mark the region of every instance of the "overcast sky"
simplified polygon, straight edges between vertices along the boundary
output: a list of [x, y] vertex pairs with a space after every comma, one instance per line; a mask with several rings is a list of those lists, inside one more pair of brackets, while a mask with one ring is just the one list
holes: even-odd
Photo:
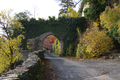
[[[9, 9], [9, 8], [13, 9], [14, 12], [12, 13], [16, 13], [23, 12], [25, 10], [31, 11], [29, 12], [33, 15], [31, 16], [34, 16], [34, 11], [35, 13], [35, 18], [39, 18], [38, 17], [46, 19], [49, 17], [47, 16], [55, 16], [57, 19], [59, 12], [59, 11], [61, 7], [60, 7], [58, 2], [54, 0], [1, 0], [0, 3], [1, 3], [0, 6], [0, 11], [4, 9]], [[75, 9], [77, 12], [78, 10], [79, 4], [78, 4]], [[74, 0], [77, 1], [79, 0]], [[0, 31], [1, 33], [1, 29]]]
[[[34, 17], [34, 12], [35, 10], [35, 14], [36, 18], [41, 17], [42, 18], [46, 18], [47, 20], [48, 16], [54, 16], [58, 17], [59, 9], [62, 7], [60, 7], [58, 2], [56, 1], [58, 0], [2, 0], [0, 3], [1, 3], [0, 6], [0, 11], [4, 9], [9, 9], [10, 8], [14, 10], [14, 12], [18, 13], [19, 12], [24, 12], [22, 11], [26, 10], [30, 11], [31, 15], [32, 13]], [[78, 9], [79, 4], [76, 9], [77, 11]]]

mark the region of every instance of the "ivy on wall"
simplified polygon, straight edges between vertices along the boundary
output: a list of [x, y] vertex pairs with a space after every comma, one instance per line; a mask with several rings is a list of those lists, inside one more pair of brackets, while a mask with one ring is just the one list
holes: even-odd
[[[21, 20], [20, 21], [25, 28], [24, 30], [25, 34], [24, 33], [25, 38], [22, 42], [22, 47], [26, 48], [25, 47], [25, 44], [27, 40], [27, 39], [31, 39], [41, 35], [42, 34], [46, 32], [50, 32], [50, 31], [55, 34], [54, 36], [58, 38], [58, 39], [63, 41], [64, 43], [64, 49], [67, 49], [68, 45], [67, 47], [68, 43], [68, 37], [69, 39], [69, 44], [74, 44], [75, 41], [77, 37], [77, 33], [76, 28], [79, 27], [79, 28], [82, 32], [86, 30], [86, 25], [85, 27], [86, 21], [86, 19], [82, 17], [80, 18], [72, 18], [58, 17], [58, 19], [57, 19], [54, 17], [50, 17], [48, 18], [50, 19], [46, 20], [40, 18], [37, 20], [33, 18], [32, 18], [29, 20], [25, 19]], [[21, 33], [19, 32], [15, 32], [15, 35]]]

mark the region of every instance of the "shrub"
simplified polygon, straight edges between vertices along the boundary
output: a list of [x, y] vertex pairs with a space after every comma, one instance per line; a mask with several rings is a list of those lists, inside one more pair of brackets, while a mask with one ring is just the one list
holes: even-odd
[[74, 49], [72, 44], [70, 44], [66, 51], [66, 55], [72, 56], [74, 53]]
[[69, 47], [69, 55], [72, 56], [74, 52], [74, 50], [72, 49], [74, 49], [72, 44], [70, 44]]
[[78, 44], [77, 48], [76, 57], [79, 58], [83, 58], [83, 54], [85, 54], [85, 47], [80, 44]]
[[27, 44], [27, 48], [28, 50], [32, 50], [33, 48], [32, 42], [28, 41]]
[[56, 54], [60, 54], [60, 44], [59, 40], [56, 40], [53, 44], [53, 50], [54, 50]]
[[86, 59], [87, 58], [91, 58], [91, 55], [87, 52], [86, 51], [86, 47], [81, 45], [82, 44], [78, 44], [76, 55], [76, 58], [81, 58]]
[[94, 27], [88, 30], [84, 33], [82, 38], [80, 38], [80, 42], [77, 49], [76, 57], [80, 57], [83, 56], [83, 58], [95, 58], [96, 57], [97, 58], [101, 56], [99, 55], [102, 55], [110, 51], [113, 47], [113, 43], [111, 38], [106, 35], [105, 31], [99, 31], [98, 27]]

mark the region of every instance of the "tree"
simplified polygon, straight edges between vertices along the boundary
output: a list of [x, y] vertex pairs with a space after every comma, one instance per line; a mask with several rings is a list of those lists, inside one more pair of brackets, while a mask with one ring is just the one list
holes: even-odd
[[63, 8], [58, 11], [60, 11], [59, 14], [60, 15], [67, 12], [67, 11], [69, 7], [70, 5], [70, 7], [74, 7], [74, 5], [73, 0], [61, 0], [61, 3], [59, 5]]
[[53, 49], [56, 54], [60, 54], [60, 43], [58, 39], [56, 39], [52, 45], [53, 47]]
[[120, 5], [117, 6], [115, 3], [113, 7], [114, 7], [114, 9], [110, 9], [112, 8], [107, 6], [106, 9], [103, 13], [101, 13], [100, 17], [100, 21], [103, 28], [106, 29], [107, 36], [108, 34], [112, 39], [113, 37], [114, 43], [115, 44], [117, 49], [119, 49], [120, 37]]
[[69, 6], [68, 11], [67, 9], [67, 13], [63, 13], [62, 16], [69, 18], [71, 17], [75, 18], [80, 17], [79, 13], [74, 10]]
[[27, 10], [23, 11], [25, 12], [20, 12], [15, 14], [14, 18], [19, 19], [24, 19], [25, 18], [29, 19], [31, 15], [31, 13]]
[[57, 38], [53, 36], [54, 37], [50, 37], [49, 40], [50, 44], [54, 43], [54, 42]]
[[21, 25], [21, 23], [16, 20], [17, 19], [11, 17], [11, 15], [12, 9], [6, 9], [4, 10], [3, 10], [0, 12], [1, 22], [0, 21], [3, 31], [4, 29], [4, 40], [2, 36], [2, 38], [0, 38], [1, 43], [0, 46], [0, 59], [1, 57], [0, 64], [0, 73], [5, 70], [11, 69], [13, 68], [13, 64], [18, 61], [21, 60], [22, 56], [20, 52], [19, 54], [19, 47], [21, 44], [21, 40], [25, 37], [22, 35], [21, 34], [16, 37], [12, 37], [13, 33], [13, 30], [16, 29], [20, 31], [25, 28]]
[[84, 11], [85, 17], [89, 19], [90, 20], [94, 21], [98, 18], [99, 18], [100, 13], [104, 11], [106, 6], [106, 0], [83, 0], [85, 4], [86, 3], [90, 3], [88, 4], [90, 5], [88, 9], [87, 7]]
[[80, 44], [78, 45], [77, 54], [76, 56], [78, 57], [82, 55], [84, 58], [92, 58], [96, 57], [97, 58], [101, 56], [99, 55], [103, 55], [108, 52], [113, 48], [113, 44], [112, 39], [108, 36], [106, 34], [104, 30], [100, 31], [98, 27], [94, 27], [90, 29], [85, 30], [87, 31], [82, 35], [82, 38], [80, 38]]
[[[102, 12], [100, 16], [101, 24], [103, 27], [104, 28], [108, 29], [110, 31], [112, 29], [113, 25], [117, 23], [118, 22], [119, 22], [120, 18], [120, 6], [114, 6], [114, 9], [111, 9], [111, 8], [107, 6], [105, 11], [103, 13]], [[119, 25], [119, 27], [120, 27], [120, 26]], [[119, 23], [118, 23], [118, 24], [119, 24]]]

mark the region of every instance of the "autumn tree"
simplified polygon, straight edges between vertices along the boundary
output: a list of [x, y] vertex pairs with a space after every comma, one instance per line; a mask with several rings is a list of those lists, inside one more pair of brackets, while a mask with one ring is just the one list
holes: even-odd
[[52, 44], [57, 38], [53, 36], [54, 37], [50, 37], [49, 40], [50, 44]]
[[60, 54], [60, 43], [58, 39], [55, 39], [54, 43], [52, 44], [53, 50], [56, 54]]
[[74, 10], [69, 6], [68, 11], [67, 9], [67, 13], [63, 13], [62, 16], [69, 18], [71, 17], [76, 18], [76, 17], [80, 17], [79, 12], [77, 12]]
[[[114, 24], [118, 23], [119, 25], [120, 16], [120, 5], [118, 6], [114, 6], [114, 9], [112, 9], [108, 6], [107, 6], [105, 11], [103, 13], [102, 12], [100, 16], [101, 24], [103, 27], [104, 28], [108, 29], [110, 31], [112, 28]], [[119, 27], [120, 27], [120, 26], [119, 26]]]
[[106, 29], [106, 34], [112, 38], [113, 38], [114, 44], [115, 46], [116, 44], [116, 49], [119, 49], [120, 47], [119, 42], [120, 44], [120, 5], [118, 5], [114, 4], [114, 7], [113, 5], [114, 9], [110, 9], [112, 8], [108, 6], [107, 5], [105, 10], [102, 14], [101, 12], [100, 19], [100, 21], [103, 28]]
[[4, 9], [6, 10], [2, 10], [0, 13], [0, 17], [1, 19], [0, 23], [4, 32], [4, 40], [2, 36], [2, 38], [0, 38], [1, 43], [0, 41], [1, 45], [0, 43], [0, 59], [1, 57], [0, 64], [0, 73], [3, 71], [10, 69], [14, 68], [13, 67], [13, 64], [18, 61], [21, 60], [22, 56], [21, 52], [20, 54], [19, 51], [19, 47], [21, 44], [21, 40], [25, 37], [21, 34], [16, 37], [12, 37], [13, 33], [13, 30], [16, 29], [20, 31], [25, 28], [21, 25], [21, 23], [16, 20], [16, 19], [11, 16], [12, 9]]
[[62, 8], [58, 11], [60, 11], [59, 14], [60, 15], [67, 12], [67, 11], [69, 7], [70, 5], [70, 7], [74, 7], [74, 3], [73, 0], [59, 0], [62, 2], [59, 4]]
[[78, 57], [82, 56], [84, 58], [93, 58], [97, 57], [97, 58], [101, 56], [99, 55], [103, 55], [110, 51], [113, 47], [113, 43], [111, 38], [108, 36], [106, 34], [104, 30], [103, 31], [99, 31], [98, 27], [94, 27], [90, 29], [87, 29], [85, 33], [83, 35], [81, 39], [80, 37], [80, 44], [78, 44], [78, 46], [76, 56]]

